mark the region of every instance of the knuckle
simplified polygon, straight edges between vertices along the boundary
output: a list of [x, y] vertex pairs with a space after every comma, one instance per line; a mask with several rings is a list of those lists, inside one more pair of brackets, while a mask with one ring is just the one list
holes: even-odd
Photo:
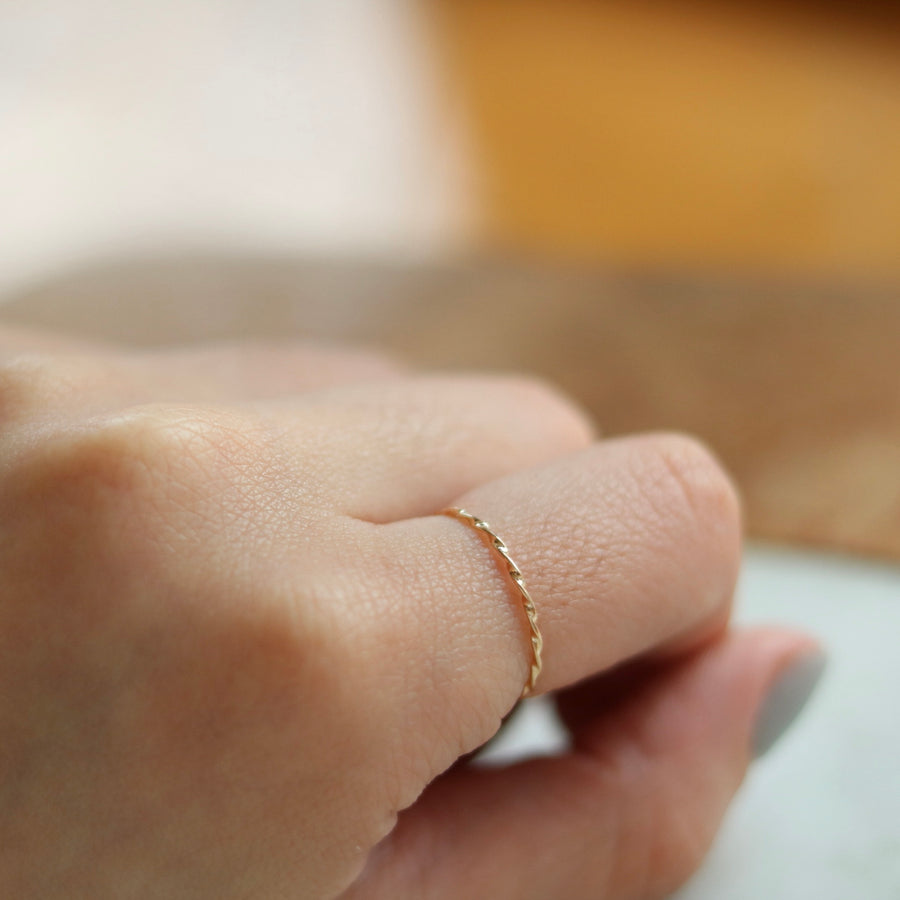
[[144, 414], [127, 415], [88, 423], [57, 435], [44, 446], [37, 474], [43, 484], [59, 488], [70, 487], [85, 499], [93, 499], [110, 492], [122, 496], [136, 494], [154, 471], [168, 465], [173, 450], [164, 430]]
[[134, 521], [137, 507], [150, 496], [151, 458], [145, 438], [132, 427], [119, 422], [82, 424], [46, 435], [27, 457], [20, 462], [13, 490], [24, 514], [40, 520], [58, 543], [81, 546], [83, 552], [89, 552], [92, 546], [113, 546], [124, 538], [127, 521]]
[[649, 454], [644, 460], [643, 486], [654, 514], [653, 523], [673, 564], [682, 566], [690, 559], [698, 588], [691, 593], [691, 615], [719, 609], [732, 594], [740, 566], [742, 527], [738, 496], [732, 482], [707, 448], [695, 439], [674, 434], [650, 437]]
[[[713, 454], [702, 442], [690, 436], [673, 433], [650, 437], [650, 468], [654, 471], [653, 483], [663, 486], [672, 507], [681, 507], [681, 518], [689, 517], [707, 534], [710, 530], [732, 538], [740, 529], [740, 502], [735, 486]], [[669, 511], [677, 513], [677, 508]]]
[[[125, 517], [145, 524], [152, 515], [167, 513], [167, 504], [182, 512], [202, 505], [204, 497], [217, 495], [212, 485], [221, 485], [229, 476], [227, 469], [242, 466], [251, 449], [252, 438], [235, 421], [226, 425], [213, 413], [149, 406], [86, 421], [54, 431], [21, 464], [21, 484], [28, 489], [32, 499], [42, 498], [57, 508], [77, 512], [94, 525], [113, 521], [121, 525]], [[178, 493], [178, 503], [170, 503]]]
[[[49, 612], [44, 617], [71, 623], [74, 635], [84, 622], [119, 620], [122, 608], [142, 608], [154, 591], [160, 606], [182, 615], [197, 591], [197, 573], [207, 573], [202, 589], [213, 594], [219, 589], [265, 597], [273, 592], [256, 570], [244, 574], [242, 566], [235, 567], [240, 577], [232, 582], [231, 563], [238, 545], [232, 541], [235, 497], [226, 493], [234, 475], [222, 471], [222, 455], [234, 466], [251, 439], [242, 434], [235, 436], [236, 423], [225, 427], [215, 416], [163, 408], [138, 408], [119, 415], [44, 429], [12, 458], [0, 482], [0, 563], [20, 588], [21, 602]], [[256, 525], [256, 518], [248, 514], [248, 529]]]

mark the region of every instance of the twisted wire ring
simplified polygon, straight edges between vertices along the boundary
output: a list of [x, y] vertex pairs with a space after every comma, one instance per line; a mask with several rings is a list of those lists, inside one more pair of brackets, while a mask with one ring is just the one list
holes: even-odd
[[532, 659], [529, 676], [520, 697], [525, 698], [534, 692], [535, 685], [542, 669], [543, 638], [538, 623], [537, 611], [526, 587], [522, 572], [510, 555], [508, 547], [487, 522], [461, 508], [452, 507], [443, 510], [441, 514], [456, 518], [487, 536], [489, 543], [505, 563], [507, 573], [520, 595], [522, 604], [530, 629], [530, 640], [532, 651]]

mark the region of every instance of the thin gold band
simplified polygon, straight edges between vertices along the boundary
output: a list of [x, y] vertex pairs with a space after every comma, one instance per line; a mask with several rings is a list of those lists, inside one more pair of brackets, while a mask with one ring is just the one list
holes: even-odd
[[534, 692], [535, 685], [542, 669], [543, 638], [538, 623], [537, 611], [525, 584], [524, 578], [518, 566], [513, 560], [505, 543], [486, 522], [463, 509], [454, 507], [443, 510], [442, 514], [454, 517], [488, 536], [491, 545], [506, 565], [507, 573], [520, 594], [523, 608], [529, 624], [531, 634], [532, 660], [529, 676], [521, 695], [524, 699]]

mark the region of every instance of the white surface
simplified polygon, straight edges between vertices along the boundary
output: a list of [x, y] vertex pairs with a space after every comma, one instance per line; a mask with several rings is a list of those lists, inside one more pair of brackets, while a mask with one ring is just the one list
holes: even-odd
[[246, 250], [422, 256], [453, 244], [464, 219], [460, 141], [442, 105], [426, 27], [413, 0], [140, 0], [123, 4], [100, 0], [1, 0], [0, 5], [0, 294], [83, 260], [186, 245]]
[[[738, 620], [747, 623], [782, 623], [798, 625], [820, 637], [830, 653], [829, 667], [810, 705], [789, 733], [753, 768], [702, 871], [676, 896], [678, 900], [896, 900], [900, 897], [900, 579], [900, 567], [880, 566], [846, 558], [757, 547], [749, 551], [742, 576]], [[560, 744], [548, 710], [535, 706], [495, 750], [494, 758], [512, 758], [528, 749], [553, 749]]]

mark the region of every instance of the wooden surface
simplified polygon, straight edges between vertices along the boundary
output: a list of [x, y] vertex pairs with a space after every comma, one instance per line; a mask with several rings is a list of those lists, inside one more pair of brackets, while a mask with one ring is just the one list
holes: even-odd
[[735, 0], [428, 0], [435, 15], [435, 42], [446, 64], [448, 82], [468, 120], [484, 211], [482, 240], [492, 247], [512, 247], [592, 261], [804, 273], [839, 273], [865, 279], [900, 275], [900, 4]]
[[745, 496], [748, 528], [755, 537], [815, 544], [900, 559], [900, 292], [714, 282], [707, 279], [629, 277], [486, 263], [418, 269], [312, 264], [291, 261], [196, 258], [142, 261], [95, 268], [38, 287], [2, 307], [0, 318], [143, 344], [221, 337], [300, 336], [359, 341], [388, 348], [413, 362], [432, 367], [528, 370], [555, 380], [587, 405], [607, 434], [654, 428], [684, 429], [705, 437], [736, 475]]

